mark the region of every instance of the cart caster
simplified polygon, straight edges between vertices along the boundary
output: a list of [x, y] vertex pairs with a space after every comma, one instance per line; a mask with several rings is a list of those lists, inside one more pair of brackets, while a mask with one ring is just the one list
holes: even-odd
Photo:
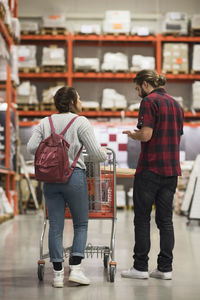
[[38, 279], [41, 281], [43, 281], [44, 275], [45, 261], [38, 261]]
[[116, 270], [116, 265], [114, 264], [110, 264], [110, 268], [109, 272], [110, 278], [110, 282], [114, 282]]
[[103, 262], [104, 264], [104, 268], [107, 269], [108, 268], [109, 254], [105, 253], [104, 254], [104, 258]]

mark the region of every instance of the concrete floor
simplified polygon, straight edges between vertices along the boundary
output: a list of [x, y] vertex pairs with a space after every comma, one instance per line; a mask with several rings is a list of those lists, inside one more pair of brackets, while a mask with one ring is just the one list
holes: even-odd
[[[85, 272], [91, 280], [91, 286], [74, 286], [68, 282], [68, 258], [65, 262], [65, 287], [62, 289], [56, 289], [51, 286], [52, 274], [51, 264], [46, 259], [45, 275], [43, 283], [37, 281], [37, 262], [39, 258], [39, 241], [43, 223], [43, 219], [41, 214], [22, 215], [1, 225], [0, 226], [0, 300], [30, 300], [34, 299], [79, 300], [91, 299], [100, 300], [114, 299], [119, 300], [133, 299], [138, 300], [190, 300], [200, 300], [200, 227], [194, 222], [190, 226], [186, 226], [186, 218], [174, 215], [174, 220], [176, 236], [176, 243], [174, 253], [174, 269], [172, 281], [164, 281], [151, 278], [147, 280], [137, 280], [121, 278], [120, 274], [121, 270], [131, 267], [132, 263], [133, 231], [132, 224], [133, 216], [131, 211], [119, 211], [118, 214], [115, 251], [116, 249], [117, 272], [115, 278], [115, 282], [111, 283], [107, 281], [107, 274], [104, 270], [102, 260], [95, 257], [85, 259], [83, 264]], [[110, 220], [90, 220], [89, 228], [88, 241], [95, 245], [109, 245], [110, 235], [111, 237]], [[153, 216], [152, 219], [152, 248], [150, 254], [149, 270], [155, 268], [159, 244], [158, 232], [155, 226]], [[71, 221], [66, 221], [65, 228], [65, 246], [70, 245], [72, 238], [72, 232]], [[47, 248], [47, 234], [43, 245]]]

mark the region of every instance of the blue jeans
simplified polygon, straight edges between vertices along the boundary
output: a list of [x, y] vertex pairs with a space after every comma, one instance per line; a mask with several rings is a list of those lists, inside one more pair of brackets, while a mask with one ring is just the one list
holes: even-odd
[[155, 204], [156, 208], [156, 223], [160, 233], [160, 252], [157, 259], [157, 267], [160, 272], [168, 272], [172, 271], [173, 252], [174, 244], [174, 233], [172, 217], [173, 217], [173, 199], [177, 184], [177, 176], [172, 176], [168, 177], [159, 175], [145, 169], [142, 173], [136, 174], [134, 182], [134, 192], [133, 196], [135, 217], [134, 218], [135, 233], [134, 260], [134, 268], [140, 271], [148, 271], [148, 255], [151, 243], [150, 240], [150, 224], [152, 205]]
[[67, 203], [72, 215], [74, 234], [71, 256], [79, 256], [84, 258], [84, 253], [86, 245], [87, 238], [88, 220], [88, 194], [87, 189], [86, 176], [85, 171], [79, 168], [75, 168], [72, 175], [67, 183], [45, 183], [43, 188], [44, 194], [45, 199], [48, 212], [49, 224], [49, 246], [50, 262], [63, 262], [63, 235], [65, 215], [65, 209]]

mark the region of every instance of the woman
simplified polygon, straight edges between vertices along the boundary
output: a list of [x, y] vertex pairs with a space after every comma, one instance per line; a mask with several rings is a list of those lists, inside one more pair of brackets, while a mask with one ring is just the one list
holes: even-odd
[[[64, 283], [64, 269], [62, 265], [63, 260], [63, 235], [65, 212], [66, 203], [69, 206], [72, 216], [74, 231], [74, 236], [71, 255], [69, 260], [70, 266], [70, 273], [69, 280], [77, 283], [86, 285], [90, 284], [90, 280], [86, 277], [81, 269], [81, 261], [84, 257], [84, 253], [87, 239], [88, 217], [88, 198], [84, 159], [81, 152], [75, 168], [69, 180], [65, 183], [44, 183], [44, 195], [48, 211], [49, 222], [50, 226], [49, 231], [49, 246], [50, 260], [53, 264], [54, 277], [53, 282], [53, 287], [63, 287]], [[72, 124], [65, 134], [64, 137], [70, 145], [68, 153], [70, 165], [72, 164], [76, 155], [83, 144], [91, 159], [100, 162], [106, 161], [106, 154], [97, 141], [92, 127], [88, 120], [84, 117], [80, 115]], [[71, 87], [62, 87], [56, 93], [54, 97], [55, 105], [59, 113], [51, 116], [56, 133], [60, 133], [73, 118], [82, 111], [82, 105], [80, 97], [75, 89]], [[35, 130], [28, 143], [27, 148], [30, 153], [35, 154], [37, 148], [41, 141], [50, 136], [51, 130], [48, 118], [46, 117], [40, 121], [40, 123]]]

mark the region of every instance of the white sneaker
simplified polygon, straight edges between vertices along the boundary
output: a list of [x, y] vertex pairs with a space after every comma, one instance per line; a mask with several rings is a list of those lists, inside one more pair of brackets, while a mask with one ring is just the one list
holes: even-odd
[[90, 280], [86, 277], [81, 269], [81, 264], [77, 265], [70, 265], [70, 272], [69, 281], [75, 282], [83, 285], [88, 285], [90, 284]]
[[54, 276], [52, 284], [52, 286], [56, 288], [61, 287], [65, 286], [64, 285], [64, 267], [61, 271], [57, 271], [53, 270]]
[[150, 277], [160, 279], [167, 280], [171, 280], [172, 278], [172, 272], [162, 272], [157, 269], [153, 270], [150, 274]]
[[149, 275], [147, 271], [139, 271], [137, 270], [133, 267], [128, 270], [125, 270], [121, 272], [121, 276], [125, 278], [140, 279], [148, 279], [149, 277]]

